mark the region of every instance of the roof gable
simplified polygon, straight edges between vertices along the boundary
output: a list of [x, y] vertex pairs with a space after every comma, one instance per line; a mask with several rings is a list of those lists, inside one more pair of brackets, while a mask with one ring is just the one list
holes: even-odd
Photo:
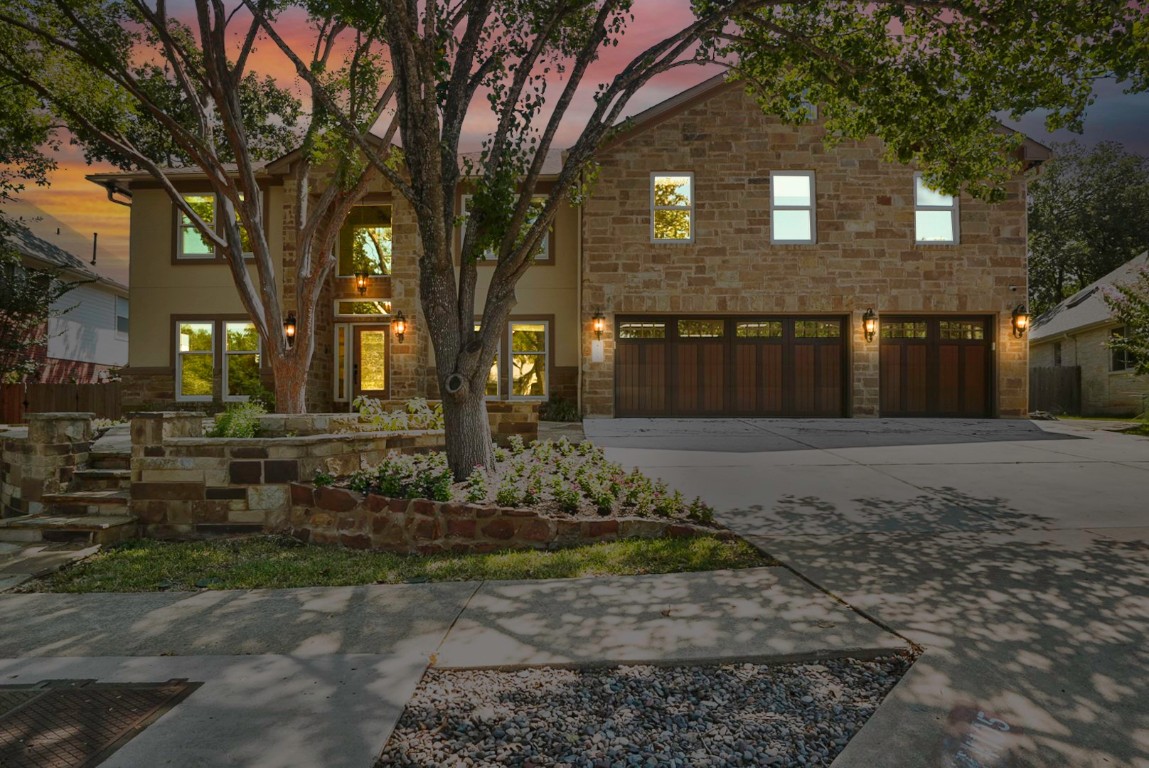
[[1139, 272], [1149, 267], [1149, 251], [1130, 260], [1116, 269], [1067, 298], [1054, 307], [1034, 319], [1030, 332], [1031, 343], [1112, 321], [1112, 311], [1105, 299], [1106, 290], [1118, 285], [1126, 285], [1135, 281]]

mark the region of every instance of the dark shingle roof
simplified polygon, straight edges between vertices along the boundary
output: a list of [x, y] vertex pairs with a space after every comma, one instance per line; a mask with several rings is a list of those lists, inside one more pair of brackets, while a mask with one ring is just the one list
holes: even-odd
[[1118, 285], [1128, 285], [1135, 281], [1139, 272], [1149, 266], [1149, 251], [1134, 258], [1061, 302], [1035, 319], [1030, 332], [1030, 342], [1037, 342], [1047, 338], [1106, 322], [1112, 319], [1112, 312], [1105, 298], [1106, 289]]

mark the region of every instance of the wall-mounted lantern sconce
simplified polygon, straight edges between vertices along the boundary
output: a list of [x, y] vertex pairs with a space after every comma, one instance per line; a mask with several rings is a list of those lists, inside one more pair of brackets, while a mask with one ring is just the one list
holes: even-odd
[[365, 295], [367, 291], [369, 274], [364, 271], [360, 272], [356, 272], [354, 276], [355, 278], [355, 284], [360, 295]]
[[605, 324], [605, 317], [601, 311], [596, 311], [592, 319], [592, 327], [597, 339], [601, 340]]
[[407, 330], [407, 321], [401, 309], [397, 314], [393, 322], [397, 339], [401, 344], [404, 340], [404, 337]]
[[289, 347], [293, 346], [296, 333], [296, 320], [295, 313], [290, 310], [283, 324], [285, 336]]
[[1013, 310], [1011, 314], [1013, 334], [1015, 338], [1021, 338], [1025, 333], [1028, 328], [1030, 316], [1024, 304], [1019, 304]]
[[862, 319], [864, 336], [867, 342], [872, 342], [876, 334], [877, 326], [877, 316], [872, 308], [869, 308], [864, 314]]

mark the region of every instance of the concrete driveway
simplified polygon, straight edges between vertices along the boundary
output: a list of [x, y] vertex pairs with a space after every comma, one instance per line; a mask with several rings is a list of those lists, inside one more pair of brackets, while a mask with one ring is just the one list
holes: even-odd
[[834, 766], [985, 766], [1149, 766], [1149, 439], [1109, 433], [1082, 422], [926, 420], [722, 421], [614, 420], [585, 422], [586, 433], [614, 459], [659, 476], [689, 495], [699, 495], [715, 506], [722, 521], [857, 610], [921, 646], [924, 654]]

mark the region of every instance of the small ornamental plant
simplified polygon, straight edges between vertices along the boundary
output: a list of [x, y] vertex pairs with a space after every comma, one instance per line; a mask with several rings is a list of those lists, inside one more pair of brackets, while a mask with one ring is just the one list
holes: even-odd
[[476, 467], [464, 482], [454, 483], [444, 453], [407, 455], [391, 452], [379, 466], [360, 470], [342, 483], [353, 490], [404, 499], [420, 498], [507, 507], [527, 507], [542, 513], [586, 517], [650, 517], [709, 525], [714, 525], [713, 511], [700, 499], [689, 500], [661, 480], [653, 481], [636, 469], [629, 472], [621, 465], [607, 460], [603, 451], [589, 442], [572, 443], [564, 438], [556, 442], [541, 442], [529, 447], [516, 435], [505, 448], [495, 448], [495, 469]]

